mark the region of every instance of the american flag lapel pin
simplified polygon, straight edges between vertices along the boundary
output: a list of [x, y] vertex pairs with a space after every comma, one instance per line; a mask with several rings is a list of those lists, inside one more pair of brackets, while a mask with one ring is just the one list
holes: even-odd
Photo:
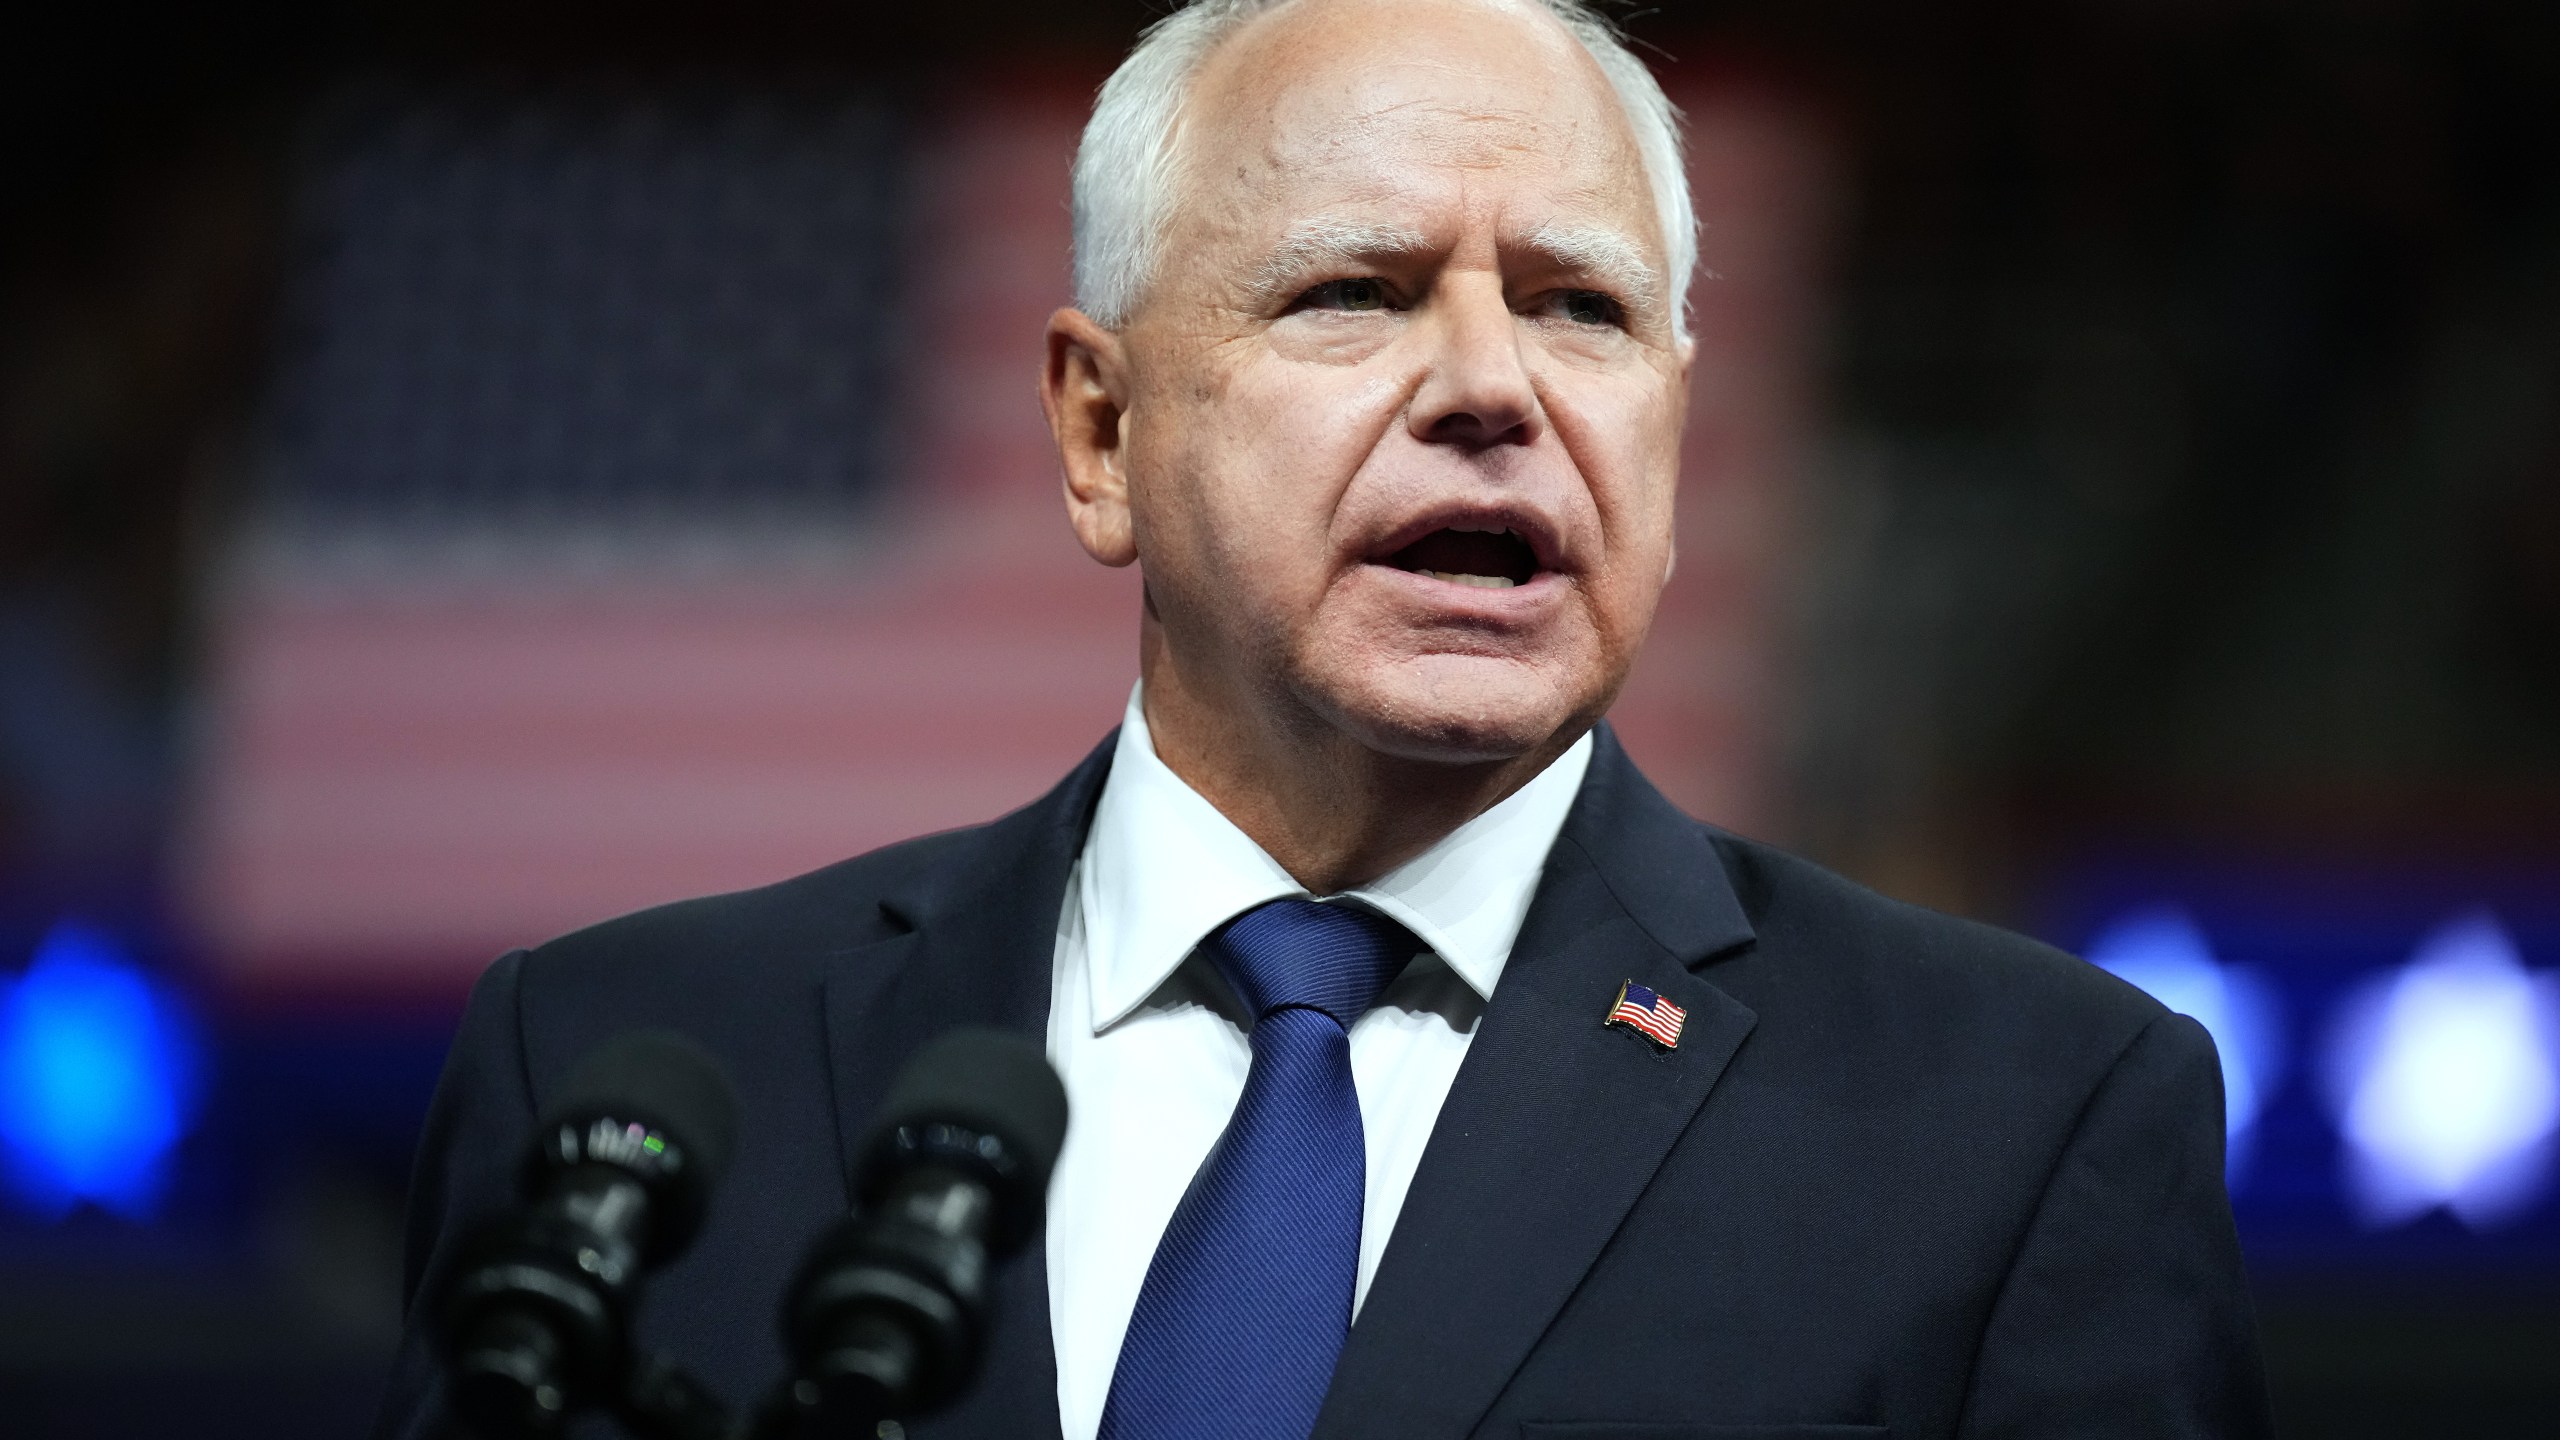
[[1604, 1022], [1605, 1026], [1620, 1026], [1639, 1034], [1663, 1052], [1676, 1048], [1686, 1017], [1686, 1010], [1650, 989], [1629, 979], [1623, 983]]

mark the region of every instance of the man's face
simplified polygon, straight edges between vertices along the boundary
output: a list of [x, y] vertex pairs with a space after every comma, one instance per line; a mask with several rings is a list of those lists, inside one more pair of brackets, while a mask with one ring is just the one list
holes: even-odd
[[1546, 16], [1464, 0], [1305, 0], [1252, 24], [1211, 57], [1195, 80], [1180, 187], [1155, 278], [1123, 333], [1127, 389], [1121, 428], [1131, 534], [1171, 659], [1198, 686], [1301, 724], [1328, 725], [1383, 753], [1444, 761], [1507, 760], [1597, 720], [1626, 676], [1666, 575], [1688, 346], [1676, 339], [1663, 239], [1630, 130], [1601, 72]]

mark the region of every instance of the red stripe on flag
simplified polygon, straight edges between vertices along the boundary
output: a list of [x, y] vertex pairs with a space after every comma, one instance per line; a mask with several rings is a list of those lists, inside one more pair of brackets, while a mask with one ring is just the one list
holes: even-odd
[[1611, 1023], [1626, 1023], [1667, 1046], [1676, 1046], [1685, 1020], [1685, 1010], [1667, 1001], [1660, 1001], [1657, 1009], [1648, 1009], [1624, 1001], [1615, 1007], [1608, 1018]]

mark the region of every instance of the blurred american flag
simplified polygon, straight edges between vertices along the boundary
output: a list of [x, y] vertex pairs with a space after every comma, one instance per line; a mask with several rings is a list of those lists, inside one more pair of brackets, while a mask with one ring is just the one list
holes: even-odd
[[[451, 995], [496, 952], [647, 904], [777, 879], [910, 835], [985, 820], [1044, 791], [1114, 723], [1135, 672], [1137, 577], [1088, 562], [1066, 531], [1034, 387], [1043, 319], [1067, 297], [1066, 166], [1095, 76], [1021, 73], [893, 122], [867, 110], [623, 99], [466, 121], [417, 103], [316, 169], [304, 345], [280, 378], [275, 475], [217, 573], [198, 777], [179, 865], [194, 924], [229, 984], [252, 991]], [[1705, 817], [1749, 829], [1765, 815], [1788, 493], [1810, 429], [1813, 309], [1830, 186], [1819, 132], [1788, 104], [1738, 83], [1686, 97], [1708, 279], [1695, 292], [1699, 353], [1685, 461], [1679, 571], [1615, 721], [1659, 783]]]

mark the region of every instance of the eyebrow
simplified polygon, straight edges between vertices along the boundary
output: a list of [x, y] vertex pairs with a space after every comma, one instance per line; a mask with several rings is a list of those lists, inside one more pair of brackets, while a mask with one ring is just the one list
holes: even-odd
[[1417, 230], [1395, 225], [1317, 218], [1297, 223], [1258, 265], [1248, 281], [1248, 292], [1257, 304], [1267, 305], [1294, 297], [1298, 285], [1306, 275], [1356, 262], [1375, 261], [1423, 253], [1432, 248], [1429, 238]]
[[1524, 247], [1538, 253], [1560, 269], [1586, 276], [1615, 292], [1630, 309], [1650, 317], [1661, 309], [1659, 271], [1645, 259], [1641, 245], [1622, 231], [1610, 227], [1567, 225], [1550, 221], [1530, 236]]
[[[1407, 227], [1318, 217], [1295, 224], [1255, 268], [1246, 285], [1256, 306], [1269, 306], [1292, 298], [1307, 274], [1428, 252], [1433, 244], [1423, 232]], [[1559, 269], [1585, 276], [1616, 293], [1631, 310], [1650, 318], [1661, 311], [1659, 271], [1645, 259], [1641, 245], [1620, 230], [1599, 225], [1571, 225], [1550, 221], [1531, 234], [1522, 245]]]

